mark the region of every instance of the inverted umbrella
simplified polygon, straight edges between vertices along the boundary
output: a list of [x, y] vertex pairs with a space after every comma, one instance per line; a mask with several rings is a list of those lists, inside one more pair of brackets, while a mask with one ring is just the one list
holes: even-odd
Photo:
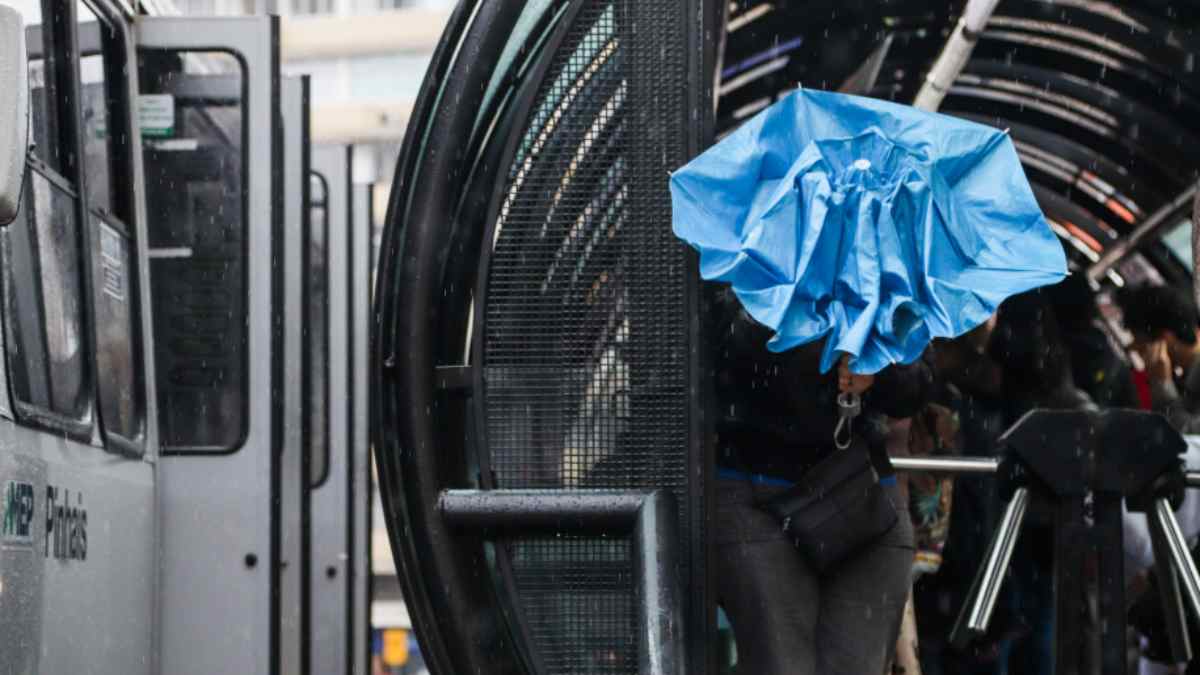
[[728, 282], [748, 314], [774, 332], [766, 347], [777, 352], [826, 337], [820, 369], [826, 373], [843, 353], [849, 355], [851, 372], [870, 375], [893, 363], [912, 363], [934, 337], [957, 337], [984, 322], [1007, 296], [1060, 281], [1066, 274], [1065, 252], [1043, 218], [1008, 135], [991, 127], [880, 100], [800, 89], [762, 112], [671, 176], [674, 233], [699, 251], [702, 278]]

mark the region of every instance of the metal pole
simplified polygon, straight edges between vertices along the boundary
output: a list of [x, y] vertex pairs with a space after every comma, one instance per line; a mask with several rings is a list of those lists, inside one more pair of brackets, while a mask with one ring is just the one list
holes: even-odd
[[654, 495], [649, 491], [581, 490], [567, 491], [524, 489], [520, 490], [444, 490], [439, 497], [438, 507], [446, 523], [454, 527], [483, 531], [514, 530], [524, 533], [593, 532], [616, 534], [634, 530], [637, 516], [645, 501]]
[[999, 0], [969, 0], [960, 19], [927, 77], [913, 104], [917, 108], [930, 111], [938, 110], [946, 94], [968, 61], [987, 22], [994, 11]]
[[[952, 473], [968, 473], [989, 474], [998, 472], [1000, 460], [996, 458], [984, 457], [963, 457], [943, 458], [921, 457], [893, 457], [890, 462], [896, 471], [922, 471]], [[1199, 481], [1200, 474], [1196, 474]]]
[[1189, 602], [1195, 619], [1200, 620], [1200, 575], [1191, 556], [1184, 536], [1167, 499], [1160, 498], [1155, 501], [1153, 514], [1165, 536], [1167, 547], [1173, 566], [1181, 579], [1184, 593]]
[[1149, 513], [1147, 519], [1150, 534], [1160, 603], [1163, 611], [1173, 662], [1177, 663], [1190, 662], [1193, 653], [1188, 629], [1187, 610], [1183, 600], [1179, 574], [1175, 571], [1164, 530], [1158, 519]]
[[1200, 471], [1185, 471], [1185, 477], [1186, 485], [1189, 487], [1200, 487]]
[[1003, 576], [1008, 567], [1026, 512], [1029, 500], [1028, 488], [1018, 488], [1011, 499], [1001, 522], [998, 535], [985, 563], [984, 572], [984, 580], [978, 601], [972, 608], [968, 616], [968, 629], [978, 633], [985, 632], [996, 603]]
[[1028, 488], [1017, 488], [1009, 502], [1001, 521], [990, 543], [984, 562], [977, 575], [963, 609], [955, 625], [952, 636], [952, 643], [960, 648], [966, 645], [972, 636], [980, 635], [986, 632], [1006, 572], [1025, 517], [1030, 497]]
[[1109, 270], [1133, 251], [1144, 241], [1158, 233], [1162, 228], [1173, 223], [1169, 218], [1191, 203], [1197, 192], [1196, 186], [1192, 185], [1169, 202], [1165, 204], [1148, 217], [1131, 233], [1107, 249], [1096, 262], [1088, 268], [1087, 275], [1092, 282], [1099, 281]]
[[634, 529], [634, 576], [638, 591], [639, 675], [682, 675], [686, 672], [684, 651], [687, 645], [681, 592], [682, 582], [677, 549], [676, 520], [677, 510], [671, 494], [664, 490], [658, 490], [645, 500], [638, 513]]
[[1193, 201], [1192, 216], [1192, 234], [1191, 238], [1192, 242], [1193, 262], [1193, 296], [1196, 302], [1200, 304], [1200, 274], [1196, 273], [1196, 262], [1200, 261], [1200, 227], [1196, 226], [1200, 223], [1200, 190], [1197, 190]]

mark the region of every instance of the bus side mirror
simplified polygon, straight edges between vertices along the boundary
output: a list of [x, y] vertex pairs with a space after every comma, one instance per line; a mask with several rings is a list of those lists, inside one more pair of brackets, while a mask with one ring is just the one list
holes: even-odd
[[0, 4], [0, 225], [6, 225], [14, 220], [18, 212], [24, 177], [28, 147], [29, 105], [27, 75], [27, 60], [23, 19], [19, 12], [9, 6]]

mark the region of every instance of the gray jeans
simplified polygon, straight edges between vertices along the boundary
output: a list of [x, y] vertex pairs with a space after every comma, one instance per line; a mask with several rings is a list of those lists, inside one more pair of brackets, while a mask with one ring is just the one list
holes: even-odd
[[[772, 517], [754, 507], [755, 501], [779, 492], [782, 488], [753, 485], [745, 481], [717, 480], [716, 570], [718, 598], [732, 625], [737, 646], [738, 674], [752, 675], [880, 675], [893, 650], [911, 581], [913, 553], [913, 530], [906, 509], [901, 509], [899, 523], [877, 543], [838, 566], [836, 571], [819, 577], [812, 571]], [[895, 486], [886, 487], [894, 503], [899, 503]]]

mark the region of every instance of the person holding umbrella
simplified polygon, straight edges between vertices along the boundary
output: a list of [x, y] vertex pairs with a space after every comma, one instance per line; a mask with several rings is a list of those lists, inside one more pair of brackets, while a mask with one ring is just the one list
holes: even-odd
[[[882, 413], [897, 418], [912, 416], [927, 399], [931, 381], [925, 362], [890, 367], [875, 375], [853, 374], [845, 361], [833, 373], [821, 374], [817, 347], [802, 347], [776, 354], [763, 348], [769, 331], [752, 319], [724, 289], [714, 291], [709, 314], [717, 355], [718, 466], [716, 530], [718, 596], [734, 628], [740, 673], [881, 673], [895, 638], [908, 592], [914, 550], [912, 528], [906, 512], [894, 520], [897, 524], [835, 574], [815, 575], [775, 517], [757, 505], [785, 493], [822, 456], [837, 452], [832, 436], [838, 422], [836, 400], [840, 391], [862, 395], [864, 408], [852, 446], [854, 452], [872, 453], [887, 497], [901, 506], [895, 482], [872, 425], [866, 419]], [[823, 647], [817, 667], [817, 644]]]
[[858, 675], [882, 672], [893, 645], [911, 580], [912, 525], [899, 510], [878, 419], [913, 415], [929, 395], [929, 369], [920, 358], [933, 337], [956, 337], [985, 322], [1007, 296], [1062, 280], [1066, 272], [1064, 251], [1043, 218], [1007, 135], [989, 127], [882, 101], [800, 89], [764, 111], [671, 176], [674, 233], [699, 251], [701, 277], [712, 282], [706, 319], [716, 359], [718, 424], [717, 557], [718, 593], [733, 626], [741, 672], [759, 675]]

